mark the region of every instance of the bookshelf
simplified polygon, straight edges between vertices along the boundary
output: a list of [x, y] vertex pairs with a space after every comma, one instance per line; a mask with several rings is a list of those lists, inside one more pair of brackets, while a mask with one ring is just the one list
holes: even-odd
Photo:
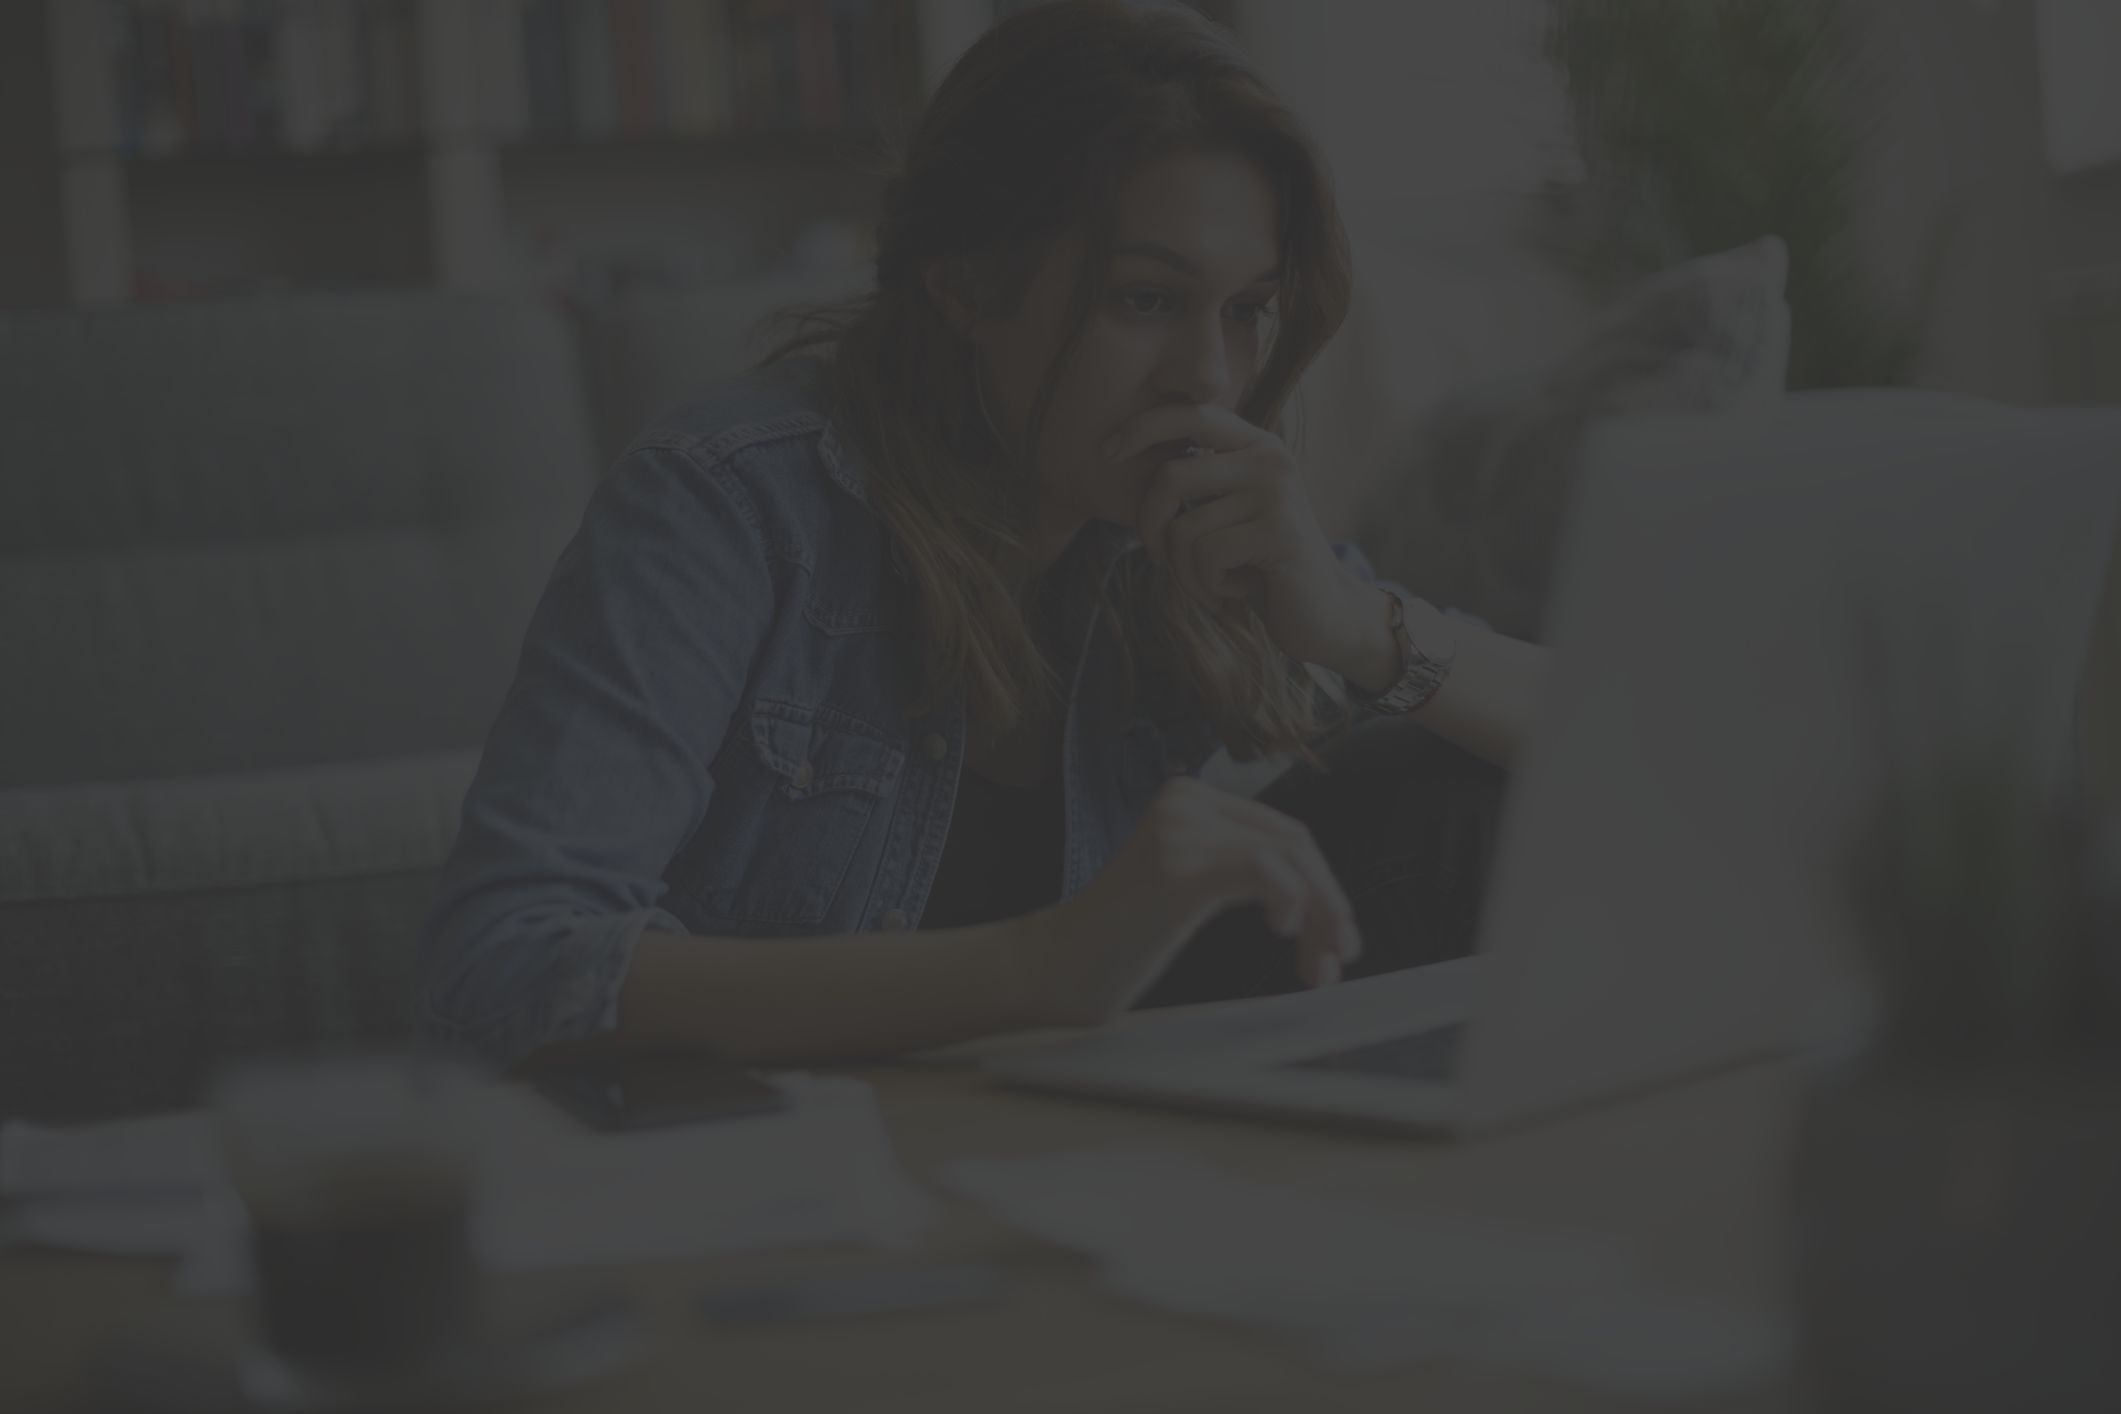
[[[1028, 0], [45, 0], [65, 299], [90, 304], [256, 293], [286, 288], [531, 286], [604, 289], [628, 282], [719, 281], [861, 262], [880, 187], [882, 145], [981, 31]], [[1234, 26], [1237, 4], [1196, 6]]]
[[854, 260], [876, 198], [878, 140], [997, 13], [993, 0], [47, 0], [44, 10], [68, 299], [83, 304], [249, 293], [270, 289], [396, 286], [485, 287], [572, 278], [725, 279], [766, 272], [790, 260]]

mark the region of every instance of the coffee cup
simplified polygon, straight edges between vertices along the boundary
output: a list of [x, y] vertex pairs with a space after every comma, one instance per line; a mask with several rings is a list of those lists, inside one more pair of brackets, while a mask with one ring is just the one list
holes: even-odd
[[228, 1176], [247, 1218], [260, 1334], [270, 1353], [300, 1370], [322, 1375], [368, 1375], [417, 1369], [445, 1358], [464, 1343], [473, 1326], [476, 1284], [470, 1229], [474, 1174], [466, 1110], [476, 1077], [462, 1066], [412, 1055], [386, 1053], [337, 1056], [248, 1065], [228, 1073], [214, 1087], [211, 1106]]

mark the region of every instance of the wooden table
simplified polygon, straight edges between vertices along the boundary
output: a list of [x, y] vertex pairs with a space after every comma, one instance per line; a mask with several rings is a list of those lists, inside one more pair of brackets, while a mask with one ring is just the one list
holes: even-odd
[[[709, 1281], [885, 1258], [847, 1251], [764, 1254], [619, 1272], [568, 1274], [566, 1284], [623, 1282], [649, 1320], [649, 1353], [625, 1375], [526, 1407], [577, 1410], [1115, 1411], [1622, 1410], [1640, 1406], [1529, 1376], [1437, 1360], [1386, 1373], [1332, 1371], [1280, 1337], [1139, 1307], [1101, 1289], [1089, 1261], [1033, 1242], [945, 1195], [945, 1217], [926, 1244], [928, 1256], [993, 1261], [1007, 1276], [1003, 1298], [979, 1307], [823, 1324], [735, 1328], [716, 1326], [688, 1310], [687, 1296]], [[928, 1061], [848, 1072], [873, 1081], [901, 1159], [917, 1177], [959, 1157], [1026, 1155], [1151, 1136], [1256, 1177], [1300, 1183], [1320, 1193], [1626, 1238], [1651, 1272], [1687, 1292], [1755, 1309], [1779, 1307], [1783, 1283], [1777, 1227], [1780, 1159], [1793, 1116], [1794, 1078], [1779, 1066], [1742, 1069], [1491, 1140], [1452, 1143], [1372, 1136], [1035, 1095], [999, 1088], [962, 1063]], [[0, 1258], [0, 1411], [44, 1410], [75, 1402], [115, 1340], [183, 1330], [190, 1349], [228, 1341], [244, 1319], [237, 1304], [178, 1299], [160, 1264], [20, 1252]], [[1793, 1382], [1714, 1409], [1802, 1409]]]

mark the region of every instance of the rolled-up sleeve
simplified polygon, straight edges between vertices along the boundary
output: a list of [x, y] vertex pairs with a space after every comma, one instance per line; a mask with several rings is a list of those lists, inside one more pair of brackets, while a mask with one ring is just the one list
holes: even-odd
[[663, 871], [702, 820], [715, 786], [709, 770], [771, 621], [774, 599], [759, 513], [728, 465], [653, 445], [629, 452], [599, 484], [576, 535], [561, 555], [532, 618], [514, 680], [490, 733], [419, 946], [418, 1015], [426, 1039], [471, 1048], [496, 1065], [510, 1065], [549, 1043], [589, 1039], [614, 1028], [619, 990], [642, 931], [684, 929], [663, 907]]

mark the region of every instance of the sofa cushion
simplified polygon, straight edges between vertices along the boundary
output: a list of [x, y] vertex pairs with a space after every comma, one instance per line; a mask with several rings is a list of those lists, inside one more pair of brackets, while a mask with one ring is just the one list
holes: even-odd
[[0, 556], [325, 537], [422, 525], [455, 525], [521, 509], [526, 501], [581, 494], [590, 444], [575, 352], [564, 319], [540, 301], [420, 293], [298, 296], [197, 303], [0, 314], [0, 465]]
[[218, 1065], [242, 1056], [402, 1037], [410, 1028], [415, 939], [479, 754], [464, 749], [384, 760], [209, 777], [0, 791], [0, 1113], [70, 1120], [191, 1102]]
[[436, 869], [261, 884], [247, 887], [9, 904], [0, 934], [0, 1114], [56, 1121], [81, 1120], [196, 1103], [217, 1067], [240, 1058], [400, 1040], [410, 1033], [417, 926], [435, 889]]
[[478, 740], [500, 704], [531, 606], [593, 483], [594, 459], [574, 349], [564, 321], [540, 302], [410, 294], [291, 297], [225, 304], [14, 314], [0, 321], [0, 642], [9, 646], [0, 686], [0, 787], [262, 770], [465, 746]]
[[1615, 415], [1770, 408], [1783, 396], [1791, 320], [1783, 295], [1788, 263], [1782, 242], [1770, 238], [1730, 252], [1687, 262], [1645, 282], [1600, 315], [1583, 338], [1535, 367], [1470, 385], [1433, 406], [1406, 436], [1396, 470], [1370, 488], [1359, 518], [1361, 542], [1380, 572], [1437, 601], [1469, 610], [1514, 637], [1538, 637], [1582, 437], [1592, 422]]
[[241, 774], [0, 791], [0, 905], [225, 889], [421, 870], [440, 866], [454, 835], [458, 812], [478, 760], [477, 750], [462, 749], [391, 759]]
[[609, 463], [660, 414], [688, 399], [708, 383], [743, 371], [788, 330], [778, 317], [810, 305], [843, 299], [862, 293], [869, 280], [863, 272], [795, 272], [747, 281], [673, 288], [647, 288], [576, 300], [570, 310], [582, 347], [600, 460]]
[[1359, 249], [1354, 295], [1346, 322], [1304, 378], [1302, 393], [1286, 410], [1289, 435], [1302, 456], [1321, 521], [1336, 539], [1361, 534], [1368, 501], [1380, 487], [1403, 474], [1410, 437], [1436, 405], [1473, 387], [1524, 370], [1581, 341], [1594, 323], [1597, 305], [1583, 287], [1523, 239], [1532, 208], [1522, 195], [1470, 187], [1443, 192], [1396, 190], [1351, 203], [1347, 215]]
[[2078, 747], [2084, 767], [2084, 789], [2098, 808], [2121, 820], [2121, 527], [2117, 527], [2117, 540], [2109, 553], [2107, 577], [2103, 586], [2078, 706]]

